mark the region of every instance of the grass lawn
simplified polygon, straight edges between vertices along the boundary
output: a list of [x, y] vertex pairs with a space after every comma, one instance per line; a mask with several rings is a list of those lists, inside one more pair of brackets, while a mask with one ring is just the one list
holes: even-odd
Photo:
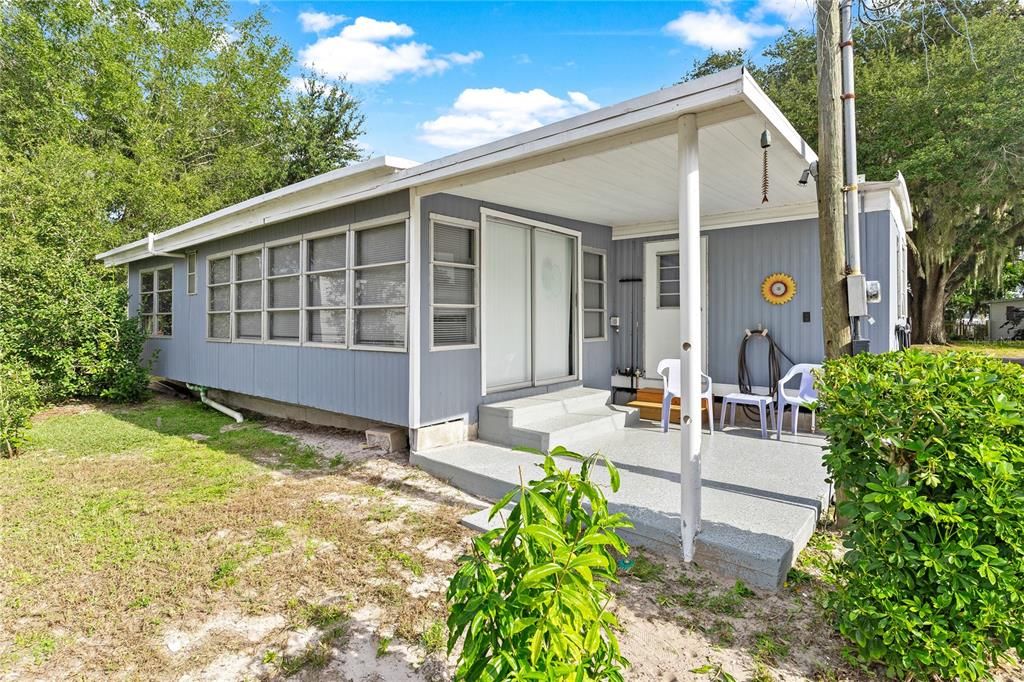
[[428, 476], [386, 461], [353, 464], [338, 456], [328, 460], [293, 439], [248, 422], [237, 428], [222, 415], [193, 403], [159, 397], [140, 407], [61, 409], [37, 419], [27, 447], [16, 459], [0, 459], [0, 538], [0, 679], [13, 672], [43, 678], [100, 677], [109, 672], [125, 678], [169, 678], [199, 671], [198, 677], [224, 677], [254, 660], [281, 675], [325, 665], [327, 648], [371, 620], [373, 633], [413, 644], [422, 660], [443, 646], [443, 582], [424, 583], [425, 576], [450, 574], [465, 532], [456, 521], [471, 510], [455, 497], [446, 497]]
[[978, 341], [956, 340], [947, 345], [932, 345], [924, 344], [913, 347], [931, 352], [947, 352], [957, 350], [973, 351], [1004, 358], [1024, 358], [1024, 342], [1016, 341]]

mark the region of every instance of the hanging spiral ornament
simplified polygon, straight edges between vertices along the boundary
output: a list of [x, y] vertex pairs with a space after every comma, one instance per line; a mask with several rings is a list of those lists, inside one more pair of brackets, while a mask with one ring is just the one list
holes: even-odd
[[768, 203], [769, 180], [768, 171], [768, 149], [771, 145], [771, 136], [770, 132], [766, 126], [761, 136], [760, 143], [763, 153], [762, 176], [762, 204]]

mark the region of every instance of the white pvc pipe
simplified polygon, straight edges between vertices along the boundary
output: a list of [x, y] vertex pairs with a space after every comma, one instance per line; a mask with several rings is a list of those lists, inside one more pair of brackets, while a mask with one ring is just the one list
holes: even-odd
[[200, 401], [204, 404], [234, 419], [236, 423], [241, 423], [244, 421], [243, 417], [240, 413], [213, 400], [207, 397], [207, 389], [202, 386], [195, 386], [187, 384], [188, 388], [199, 393]]
[[702, 356], [700, 218], [698, 131], [696, 114], [684, 114], [677, 121], [678, 220], [680, 265], [680, 323], [681, 413], [680, 420], [681, 442], [680, 463], [681, 477], [680, 481], [681, 541], [684, 561], [689, 562], [694, 559], [696, 534], [700, 532], [701, 503], [701, 452], [702, 430], [701, 395], [701, 362]]

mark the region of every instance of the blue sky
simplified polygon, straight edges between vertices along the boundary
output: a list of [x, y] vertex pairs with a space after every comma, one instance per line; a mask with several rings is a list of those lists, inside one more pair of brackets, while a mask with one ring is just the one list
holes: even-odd
[[[390, 154], [423, 161], [667, 86], [677, 81], [709, 48], [747, 47], [755, 54], [787, 27], [808, 25], [811, 0], [711, 0], [707, 2], [577, 2], [573, 3], [397, 2], [344, 2], [263, 0], [259, 3], [273, 30], [291, 46], [297, 58], [296, 74], [303, 64], [331, 76], [347, 75], [367, 117], [367, 133], [362, 141], [370, 155]], [[256, 6], [244, 0], [233, 5], [235, 17], [247, 16]]]

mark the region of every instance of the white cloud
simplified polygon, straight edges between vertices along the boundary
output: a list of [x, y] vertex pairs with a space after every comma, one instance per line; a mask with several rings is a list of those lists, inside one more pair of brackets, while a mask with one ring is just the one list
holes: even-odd
[[381, 21], [366, 17], [358, 17], [352, 24], [345, 27], [341, 33], [341, 38], [357, 41], [380, 42], [395, 38], [405, 38], [410, 37], [415, 33], [410, 26], [390, 21]]
[[748, 16], [753, 20], [759, 21], [770, 15], [777, 16], [791, 26], [806, 26], [810, 21], [813, 14], [813, 3], [809, 0], [759, 0]]
[[467, 65], [476, 62], [484, 56], [483, 51], [475, 50], [468, 53], [455, 53], [455, 52], [444, 55], [445, 58], [454, 64], [461, 65]]
[[298, 16], [299, 21], [304, 32], [320, 33], [329, 30], [335, 26], [347, 20], [347, 17], [343, 15], [334, 15], [323, 12], [317, 12], [303, 11]]
[[455, 64], [462, 65], [472, 63], [483, 57], [483, 52], [453, 53], [437, 57], [431, 56], [432, 46], [415, 41], [394, 42], [414, 36], [411, 26], [390, 21], [381, 21], [367, 17], [358, 17], [354, 22], [344, 27], [338, 35], [320, 38], [299, 51], [299, 61], [306, 67], [333, 78], [345, 77], [352, 83], [380, 83], [390, 81], [400, 74], [419, 75], [430, 75], [443, 72]]
[[675, 20], [663, 27], [666, 32], [679, 38], [687, 43], [715, 50], [727, 50], [739, 48], [749, 49], [757, 39], [776, 36], [784, 32], [782, 26], [754, 21], [745, 21], [728, 12], [712, 9], [705, 12], [695, 11], [684, 12]]
[[462, 149], [505, 137], [595, 109], [600, 107], [582, 92], [569, 91], [565, 99], [552, 95], [542, 89], [514, 92], [499, 88], [463, 90], [451, 107], [450, 112], [420, 125], [421, 132], [420, 139], [432, 145], [447, 149]]

